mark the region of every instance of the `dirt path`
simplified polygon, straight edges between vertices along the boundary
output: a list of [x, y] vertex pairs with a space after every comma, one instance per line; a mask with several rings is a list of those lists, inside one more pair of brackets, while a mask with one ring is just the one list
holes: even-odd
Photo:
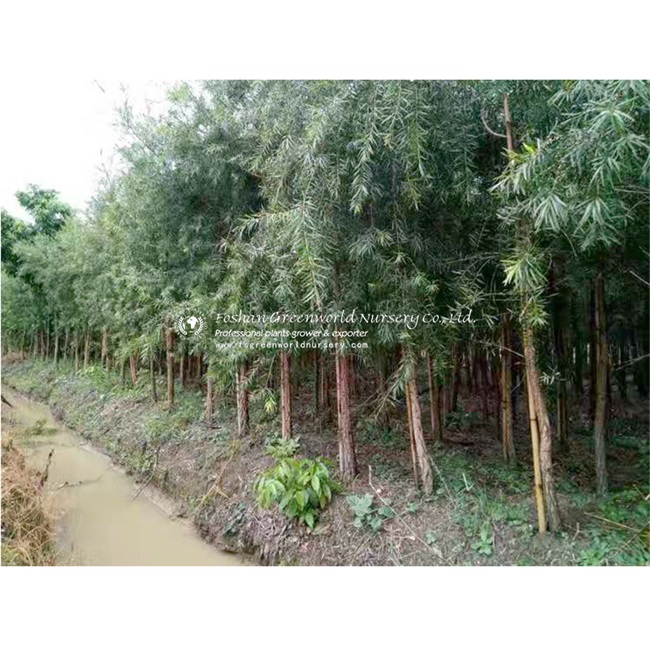
[[235, 555], [219, 551], [202, 540], [188, 522], [173, 517], [175, 505], [160, 492], [148, 487], [143, 490], [121, 470], [113, 465], [109, 458], [92, 447], [79, 436], [55, 421], [49, 408], [29, 400], [3, 384], [1, 393], [13, 406], [2, 404], [3, 418], [9, 418], [20, 428], [34, 427], [40, 421], [45, 421], [45, 431], [39, 435], [17, 436], [15, 442], [24, 452], [30, 465], [41, 471], [47, 466], [49, 453], [53, 450], [46, 483], [47, 499], [57, 519], [56, 530], [57, 564], [77, 565], [241, 565], [243, 561]]

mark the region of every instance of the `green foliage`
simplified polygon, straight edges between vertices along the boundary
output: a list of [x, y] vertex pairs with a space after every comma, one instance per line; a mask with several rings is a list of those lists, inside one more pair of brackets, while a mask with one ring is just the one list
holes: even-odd
[[236, 536], [245, 520], [246, 510], [246, 505], [243, 503], [239, 503], [233, 505], [229, 510], [229, 515], [225, 523], [222, 528], [222, 534], [227, 537]]
[[650, 505], [642, 493], [637, 488], [611, 493], [607, 499], [599, 503], [595, 511], [590, 512], [589, 526], [585, 530], [587, 545], [579, 551], [578, 562], [582, 565], [646, 565], [650, 560]]
[[29, 427], [25, 430], [25, 433], [30, 436], [35, 436], [50, 435], [56, 432], [56, 429], [51, 427], [46, 426], [47, 423], [45, 419], [39, 419], [33, 426]]
[[408, 502], [406, 505], [406, 512], [410, 514], [415, 514], [418, 512], [419, 508], [420, 507], [418, 503], [414, 502]]
[[265, 452], [277, 461], [295, 456], [298, 452], [300, 448], [300, 437], [296, 436], [285, 440], [278, 436], [274, 435], [275, 436], [269, 436], [265, 441]]
[[472, 547], [473, 551], [480, 555], [491, 556], [493, 552], [494, 537], [488, 524], [483, 524], [480, 528], [479, 533], [479, 537], [476, 541], [472, 543]]
[[367, 493], [362, 496], [352, 495], [347, 496], [346, 499], [354, 515], [354, 525], [358, 528], [367, 528], [375, 533], [380, 531], [384, 521], [392, 518], [394, 514], [389, 502], [377, 508], [374, 503], [374, 495]]
[[274, 465], [260, 475], [255, 482], [254, 489], [259, 507], [267, 509], [275, 504], [288, 519], [295, 519], [313, 529], [318, 520], [320, 512], [327, 507], [338, 487], [331, 477], [326, 461], [322, 459], [298, 459], [285, 457], [276, 461]]

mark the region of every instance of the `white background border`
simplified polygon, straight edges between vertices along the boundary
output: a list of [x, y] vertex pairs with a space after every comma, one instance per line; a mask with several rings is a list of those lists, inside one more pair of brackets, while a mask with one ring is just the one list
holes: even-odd
[[[196, 568], [61, 568], [11, 569], [0, 568], [0, 636], [4, 647], [131, 648], [291, 648], [432, 648], [628, 648], [646, 641], [646, 568]], [[202, 3], [186, 2], [15, 2], [2, 8], [2, 102], [19, 102], [9, 79], [54, 77], [134, 79], [221, 78], [648, 78], [647, 13], [641, 3], [624, 0], [611, 4], [548, 1], [537, 3], [512, 2], [398, 3], [331, 1], [326, 3], [288, 2]], [[55, 97], [43, 97], [43, 111]], [[2, 131], [12, 125], [0, 122]]]

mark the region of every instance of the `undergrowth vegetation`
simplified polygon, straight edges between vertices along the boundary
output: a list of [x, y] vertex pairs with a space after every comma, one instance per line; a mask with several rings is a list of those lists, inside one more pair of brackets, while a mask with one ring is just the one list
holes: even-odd
[[2, 448], [2, 501], [1, 561], [3, 565], [22, 565], [37, 566], [54, 564], [55, 554], [51, 520], [43, 505], [41, 480], [37, 473], [26, 466], [24, 456], [14, 445], [6, 433], [3, 433]]
[[[197, 443], [202, 449], [191, 461], [189, 472], [198, 487], [187, 494], [189, 512], [214, 517], [219, 511], [218, 531], [225, 539], [236, 540], [262, 512], [285, 519], [294, 536], [313, 529], [313, 543], [337, 543], [349, 554], [352, 550], [350, 539], [388, 549], [406, 536], [415, 547], [412, 558], [428, 557], [426, 548], [439, 549], [449, 563], [499, 564], [506, 561], [515, 564], [642, 565], [648, 563], [648, 529], [649, 505], [644, 493], [645, 441], [641, 428], [620, 416], [611, 447], [624, 458], [612, 470], [633, 472], [624, 487], [614, 489], [602, 500], [582, 487], [591, 470], [589, 438], [576, 430], [572, 443], [575, 452], [560, 465], [556, 483], [568, 518], [567, 530], [538, 541], [534, 507], [530, 493], [531, 471], [527, 462], [505, 463], [493, 455], [477, 454], [448, 442], [433, 444], [431, 457], [437, 488], [429, 495], [408, 487], [410, 478], [402, 460], [408, 453], [408, 438], [391, 422], [375, 425], [370, 418], [360, 420], [356, 430], [358, 447], [372, 469], [370, 490], [365, 479], [343, 489], [327, 457], [334, 451], [329, 433], [301, 426], [302, 433], [283, 440], [272, 419], [259, 418], [249, 444], [233, 436], [235, 412], [227, 402], [219, 404], [219, 428], [208, 427], [203, 420], [201, 392], [193, 388], [178, 390], [174, 409], [143, 399], [137, 386], [123, 388], [116, 373], [77, 373], [60, 370], [55, 378], [51, 364], [33, 361], [5, 366], [5, 380], [37, 397], [46, 385], [50, 403], [62, 406], [66, 421], [75, 425], [80, 433], [102, 444], [113, 457], [145, 481], [161, 477], [176, 470], [176, 454], [187, 455]], [[258, 468], [248, 482], [238, 479], [251, 465]], [[44, 422], [36, 422], [32, 435], [47, 433]]]
[[268, 443], [266, 449], [275, 461], [273, 465], [259, 476], [255, 481], [254, 488], [258, 504], [263, 508], [269, 508], [276, 504], [280, 511], [289, 519], [295, 519], [313, 529], [318, 520], [320, 511], [324, 510], [331, 501], [335, 492], [340, 489], [336, 482], [331, 478], [330, 464], [326, 459], [293, 458], [299, 449], [298, 440], [276, 440]]

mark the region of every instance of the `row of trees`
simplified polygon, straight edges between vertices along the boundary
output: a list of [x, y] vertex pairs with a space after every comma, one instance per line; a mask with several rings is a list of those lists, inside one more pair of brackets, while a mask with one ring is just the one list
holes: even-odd
[[[588, 378], [598, 492], [607, 491], [606, 419], [612, 384], [626, 398], [630, 373], [641, 396], [648, 395], [648, 85], [643, 82], [429, 82], [235, 81], [179, 85], [170, 91], [167, 111], [159, 116], [135, 115], [127, 104], [119, 113], [129, 143], [121, 150], [125, 168], [101, 187], [85, 218], [77, 218], [51, 193], [33, 187], [18, 197], [36, 221], [29, 227], [2, 213], [3, 346], [9, 349], [51, 357], [74, 356], [77, 369], [94, 361], [130, 370], [132, 382], [145, 367], [156, 399], [156, 371], [167, 374], [167, 401], [173, 406], [175, 378], [205, 385], [207, 421], [212, 421], [216, 395], [236, 395], [239, 436], [248, 434], [250, 395], [260, 396], [270, 411], [278, 400], [283, 437], [291, 437], [295, 423], [292, 406], [296, 386], [308, 378], [315, 412], [324, 424], [336, 410], [340, 472], [345, 480], [357, 474], [353, 417], [363, 405], [381, 420], [396, 402], [405, 406], [416, 483], [428, 494], [434, 482], [427, 437], [443, 439], [445, 415], [456, 410], [461, 386], [480, 396], [485, 419], [496, 402], [505, 461], [514, 461], [513, 413], [520, 395], [529, 415], [539, 531], [561, 527], [553, 477], [552, 446], [565, 453], [569, 445], [568, 401], [581, 396]], [[355, 309], [367, 313], [472, 313], [473, 323], [437, 327], [381, 325], [369, 329], [367, 349], [357, 350], [338, 340], [333, 351], [217, 348], [210, 337], [174, 338], [173, 319], [180, 313], [332, 313]]]

